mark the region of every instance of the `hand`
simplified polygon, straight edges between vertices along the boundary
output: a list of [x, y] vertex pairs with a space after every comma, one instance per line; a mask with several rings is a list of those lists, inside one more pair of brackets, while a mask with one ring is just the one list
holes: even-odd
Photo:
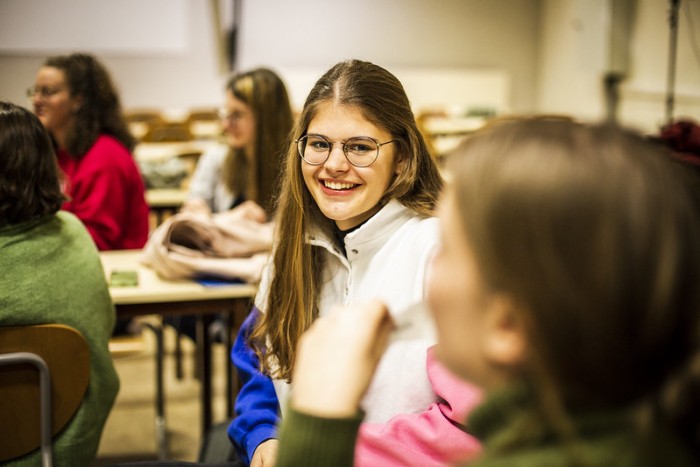
[[279, 441], [275, 439], [269, 439], [260, 444], [256, 449], [251, 460], [250, 467], [274, 467], [276, 461]]
[[207, 216], [211, 215], [211, 210], [209, 206], [203, 199], [199, 198], [192, 198], [184, 202], [179, 212], [186, 212], [190, 213], [206, 215]]
[[267, 215], [263, 208], [254, 201], [250, 200], [246, 200], [231, 210], [227, 211], [234, 217], [247, 219], [261, 223], [265, 223], [267, 220]]
[[375, 300], [362, 306], [332, 310], [327, 316], [317, 319], [299, 341], [292, 381], [293, 385], [291, 403], [296, 410], [316, 416], [340, 418], [354, 416], [359, 408], [359, 404], [368, 387], [380, 359], [388, 343], [389, 335], [394, 326], [386, 307], [382, 302]]

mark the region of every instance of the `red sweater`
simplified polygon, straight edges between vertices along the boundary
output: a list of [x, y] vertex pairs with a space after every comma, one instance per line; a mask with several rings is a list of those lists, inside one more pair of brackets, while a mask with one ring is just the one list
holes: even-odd
[[147, 241], [149, 230], [149, 209], [144, 196], [144, 186], [140, 172], [130, 152], [116, 139], [107, 135], [101, 135], [81, 160], [72, 159], [63, 149], [57, 152], [59, 166], [66, 175], [64, 192], [70, 199], [63, 204], [62, 209], [73, 213], [82, 221], [91, 235], [99, 250], [132, 249], [142, 248]]

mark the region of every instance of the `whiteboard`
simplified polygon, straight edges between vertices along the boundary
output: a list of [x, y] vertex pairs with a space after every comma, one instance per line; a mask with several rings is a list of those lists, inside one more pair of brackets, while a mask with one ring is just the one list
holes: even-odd
[[135, 55], [178, 54], [185, 52], [189, 44], [189, 24], [187, 20], [187, 0], [0, 0], [0, 53], [19, 54], [32, 54], [63, 53], [81, 51]]

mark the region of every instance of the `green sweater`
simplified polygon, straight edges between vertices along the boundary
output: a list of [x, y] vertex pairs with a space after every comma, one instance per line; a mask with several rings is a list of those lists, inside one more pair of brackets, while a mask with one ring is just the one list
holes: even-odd
[[[54, 439], [53, 451], [55, 466], [88, 466], [95, 458], [104, 424], [118, 392], [119, 382], [108, 348], [108, 343], [115, 321], [115, 314], [97, 250], [87, 231], [77, 218], [61, 210], [58, 214], [42, 220], [0, 227], [0, 326], [57, 323], [68, 325], [80, 331], [87, 341], [90, 351], [90, 380], [83, 403], [67, 426]], [[40, 454], [38, 450], [4, 464], [10, 466], [40, 466]]]
[[[485, 445], [482, 457], [469, 465], [473, 467], [559, 467], [563, 466], [614, 467], [679, 467], [699, 465], [692, 461], [684, 447], [672, 435], [658, 427], [653, 434], [643, 437], [635, 433], [629, 411], [623, 409], [598, 413], [586, 413], [572, 419], [579, 441], [572, 447], [574, 454], [553, 433], [535, 429], [535, 424], [527, 424], [526, 409], [533, 406], [532, 394], [523, 387], [514, 387], [492, 395], [469, 416], [468, 428]], [[361, 420], [360, 416], [350, 419], [324, 419], [303, 414], [289, 409], [280, 428], [280, 439], [277, 467], [321, 467], [331, 465], [335, 467], [353, 466], [354, 445]]]
[[576, 441], [566, 443], [550, 428], [539, 428], [544, 425], [533, 421], [532, 408], [535, 404], [533, 392], [524, 385], [509, 388], [491, 395], [484, 404], [474, 410], [468, 420], [468, 428], [483, 444], [483, 456], [471, 466], [476, 467], [553, 467], [557, 466], [614, 467], [689, 466], [694, 465], [685, 448], [670, 432], [657, 425], [651, 433], [643, 435], [636, 429], [632, 411], [624, 406], [606, 410], [587, 411], [572, 415], [571, 422], [576, 434]]

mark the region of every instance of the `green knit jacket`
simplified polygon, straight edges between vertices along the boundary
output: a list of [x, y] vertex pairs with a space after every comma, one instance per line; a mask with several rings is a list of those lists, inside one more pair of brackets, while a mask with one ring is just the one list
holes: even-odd
[[[68, 325], [78, 330], [87, 340], [90, 351], [90, 379], [84, 400], [75, 415], [63, 430], [54, 438], [53, 453], [55, 466], [89, 466], [95, 458], [104, 425], [118, 392], [119, 382], [107, 345], [115, 323], [115, 313], [97, 250], [87, 231], [76, 217], [66, 212], [61, 211], [54, 216], [24, 223], [0, 226], [0, 322], [0, 326], [56, 323]], [[4, 464], [8, 466], [40, 466], [40, 454], [38, 450]]]

